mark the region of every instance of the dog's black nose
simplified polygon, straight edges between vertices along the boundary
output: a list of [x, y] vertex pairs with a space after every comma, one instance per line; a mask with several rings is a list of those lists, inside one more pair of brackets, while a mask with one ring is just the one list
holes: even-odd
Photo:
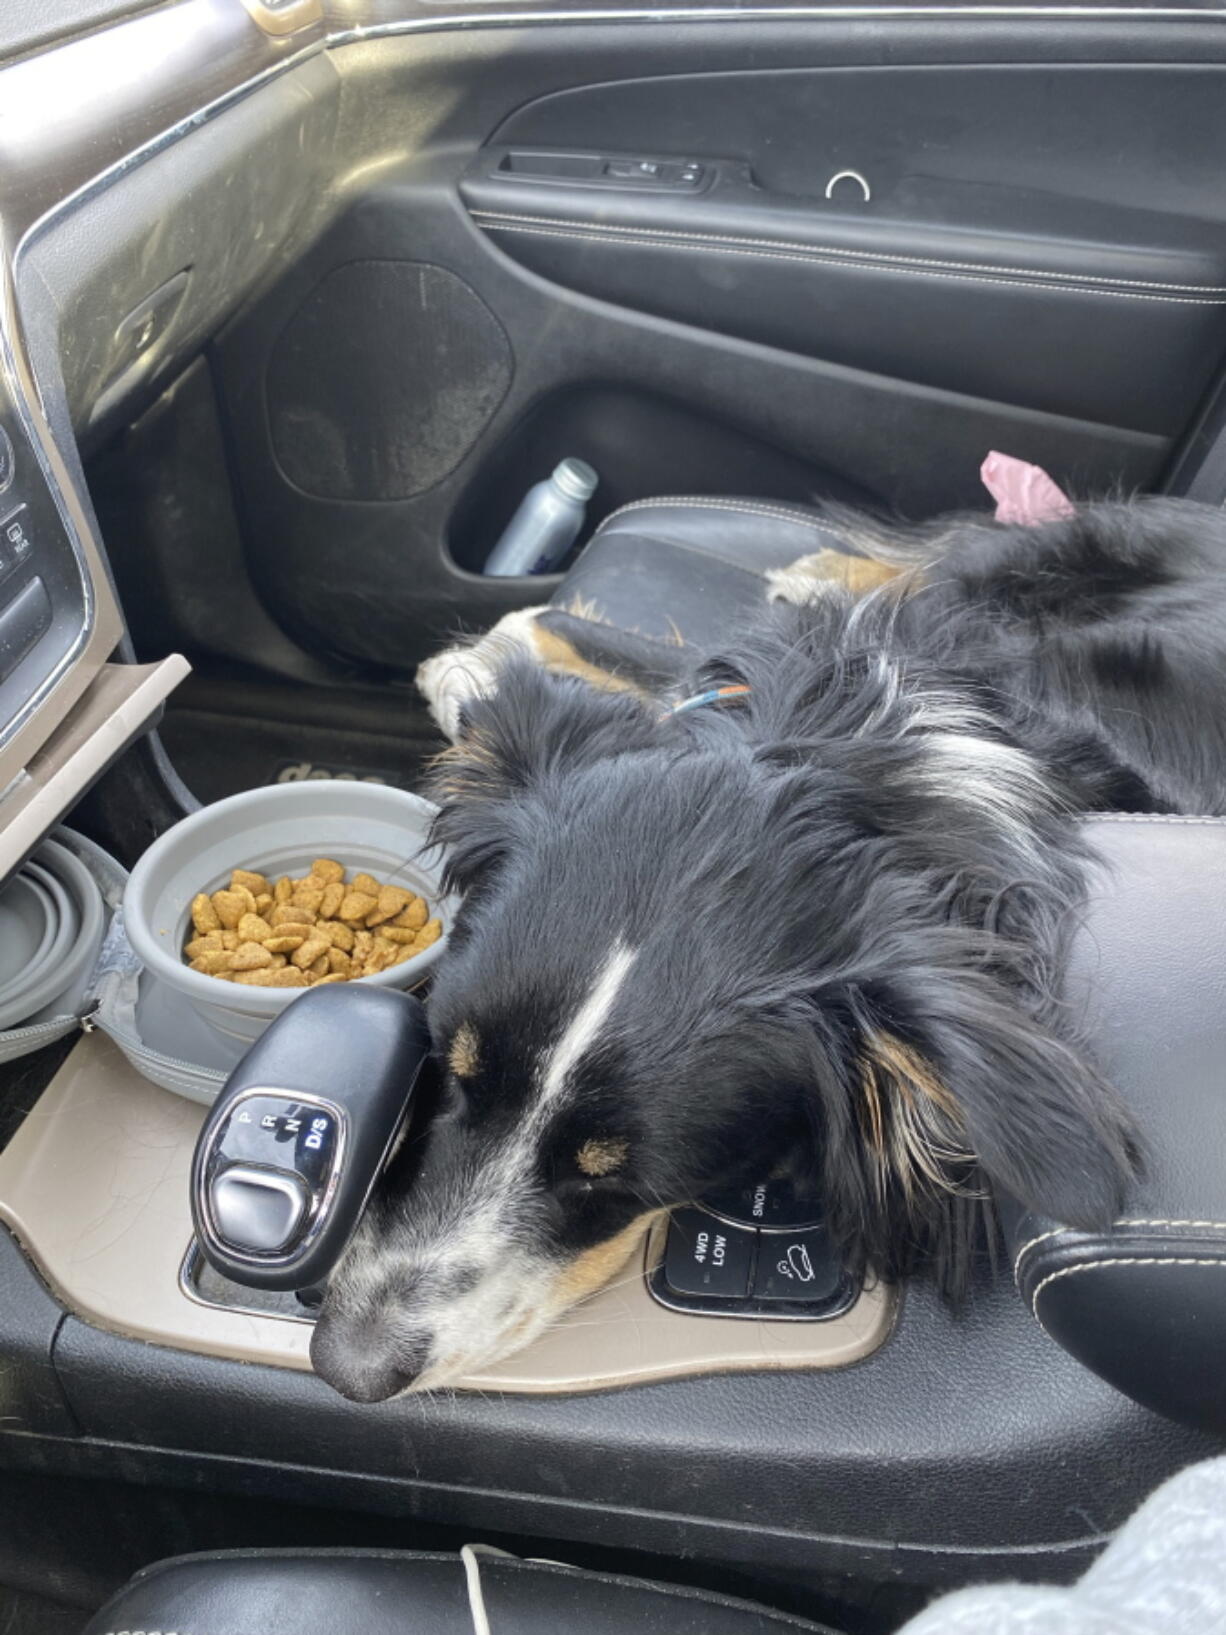
[[330, 1321], [325, 1318], [317, 1324], [311, 1343], [311, 1359], [315, 1372], [343, 1396], [358, 1403], [373, 1403], [391, 1398], [411, 1385], [426, 1365], [430, 1347], [426, 1337], [407, 1342], [401, 1339], [393, 1344], [385, 1334], [376, 1334], [370, 1326]]

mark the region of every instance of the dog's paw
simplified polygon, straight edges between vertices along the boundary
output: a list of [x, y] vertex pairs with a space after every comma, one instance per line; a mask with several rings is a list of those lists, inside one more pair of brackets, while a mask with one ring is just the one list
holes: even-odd
[[849, 592], [854, 595], [865, 595], [896, 578], [902, 570], [897, 566], [827, 548], [797, 560], [783, 568], [767, 570], [767, 598], [770, 603], [783, 602], [801, 606], [808, 605], [833, 592]]
[[498, 670], [515, 653], [539, 659], [534, 633], [536, 616], [546, 610], [543, 606], [515, 611], [506, 615], [483, 637], [445, 649], [424, 662], [417, 669], [415, 680], [437, 725], [451, 742], [458, 742], [463, 706], [474, 697], [487, 695], [495, 691]]

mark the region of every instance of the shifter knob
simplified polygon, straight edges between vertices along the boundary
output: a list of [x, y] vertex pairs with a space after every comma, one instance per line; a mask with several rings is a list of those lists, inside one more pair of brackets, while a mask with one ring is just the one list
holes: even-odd
[[395, 990], [336, 984], [315, 990], [296, 999], [253, 1045], [229, 1077], [200, 1133], [193, 1159], [191, 1189], [193, 1220], [203, 1257], [234, 1282], [272, 1290], [290, 1290], [324, 1280], [343, 1252], [407, 1117], [416, 1080], [429, 1049], [429, 1036], [420, 1002]]

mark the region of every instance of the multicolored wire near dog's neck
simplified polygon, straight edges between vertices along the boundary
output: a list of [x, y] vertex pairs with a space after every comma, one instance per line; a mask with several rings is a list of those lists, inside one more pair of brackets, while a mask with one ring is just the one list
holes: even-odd
[[685, 713], [708, 704], [722, 702], [727, 699], [748, 694], [753, 690], [746, 684], [729, 684], [724, 686], [713, 688], [692, 696], [672, 707], [667, 713], [673, 716]]

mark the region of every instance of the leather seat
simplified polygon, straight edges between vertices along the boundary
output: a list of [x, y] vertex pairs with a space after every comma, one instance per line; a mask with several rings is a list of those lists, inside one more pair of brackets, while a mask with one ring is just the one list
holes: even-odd
[[730, 621], [765, 605], [767, 572], [825, 548], [846, 548], [824, 527], [820, 513], [808, 507], [766, 500], [691, 496], [634, 502], [613, 513], [601, 526], [553, 598], [556, 606], [588, 605], [606, 623], [664, 641], [682, 640], [701, 646], [718, 641], [727, 631]]
[[[327, 1550], [227, 1552], [178, 1557], [144, 1569], [92, 1619], [83, 1635], [155, 1635], [346, 1635], [481, 1635], [482, 1625], [474, 1619], [464, 1561], [456, 1555]], [[480, 1554], [480, 1586], [489, 1628], [499, 1635], [540, 1635], [581, 1629], [593, 1635], [834, 1635], [822, 1625], [707, 1592], [500, 1556]]]

